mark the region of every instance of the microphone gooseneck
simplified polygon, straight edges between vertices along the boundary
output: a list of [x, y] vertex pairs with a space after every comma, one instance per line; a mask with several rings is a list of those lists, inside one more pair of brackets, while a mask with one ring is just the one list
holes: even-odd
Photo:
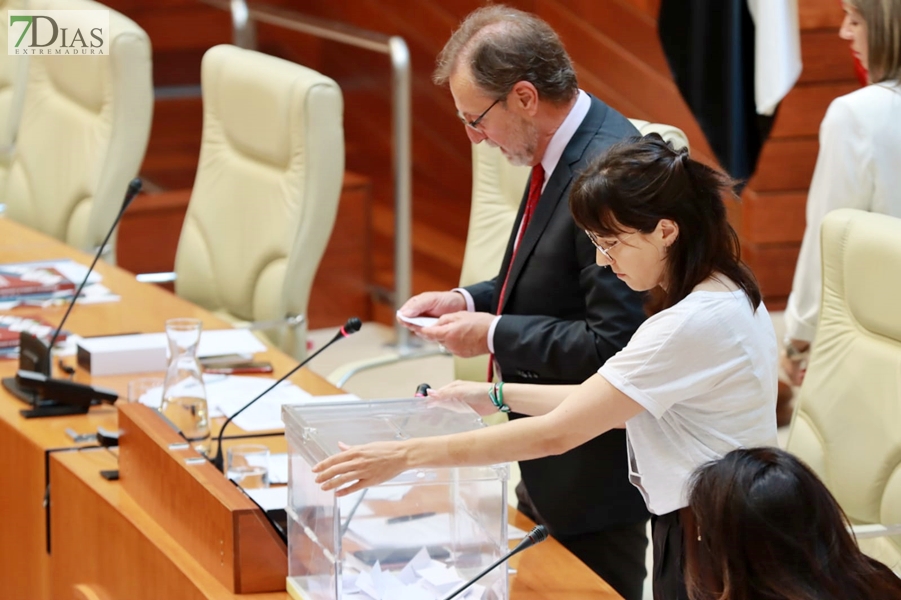
[[338, 340], [345, 338], [360, 330], [362, 324], [359, 318], [353, 316], [342, 326], [335, 336], [315, 352], [301, 362], [258, 395], [226, 419], [218, 434], [217, 441], [217, 450], [212, 462], [220, 472], [224, 472], [224, 460], [222, 448], [223, 436], [226, 428], [233, 420], [237, 416], [269, 392], [288, 378], [327, 348]]
[[547, 539], [548, 535], [548, 531], [544, 525], [538, 525], [530, 531], [527, 535], [517, 546], [481, 572], [461, 587], [442, 599], [443, 600], [451, 600], [456, 597], [488, 573], [499, 565], [518, 553], [535, 545]]
[[[142, 182], [141, 178], [134, 178], [129, 184], [122, 206], [107, 234], [100, 246], [84, 278], [80, 284], [71, 300], [65, 313], [48, 344], [48, 349], [51, 351], [57, 339], [83, 288], [86, 284], [116, 227], [130, 204], [141, 190]], [[45, 374], [49, 376], [50, 372]]]

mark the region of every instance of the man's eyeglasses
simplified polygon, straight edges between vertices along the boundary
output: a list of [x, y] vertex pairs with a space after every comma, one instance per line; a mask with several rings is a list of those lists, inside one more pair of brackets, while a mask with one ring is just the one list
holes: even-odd
[[461, 121], [468, 127], [476, 131], [481, 132], [478, 128], [481, 122], [485, 117], [490, 110], [497, 104], [507, 96], [503, 96], [498, 98], [484, 111], [475, 119], [471, 121], [467, 121], [463, 116], [458, 114]]
[[[609, 252], [622, 241], [618, 239], [610, 244], [609, 246], [605, 247], [601, 245], [600, 241], [594, 233], [586, 230], [585, 232], [591, 242], [598, 251], [605, 257], [608, 262], [614, 262], [614, 259]], [[636, 232], [631, 232], [622, 237], [624, 238]]]

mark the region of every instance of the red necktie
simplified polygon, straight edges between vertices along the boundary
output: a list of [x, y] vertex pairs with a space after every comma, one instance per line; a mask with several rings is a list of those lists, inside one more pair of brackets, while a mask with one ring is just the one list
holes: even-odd
[[[544, 181], [544, 169], [540, 163], [532, 168], [528, 195], [526, 205], [518, 232], [509, 264], [499, 296], [496, 314], [500, 315], [510, 276], [517, 252], [541, 195]], [[490, 383], [493, 379], [494, 356], [492, 353], [489, 358], [488, 373], [487, 379]]]

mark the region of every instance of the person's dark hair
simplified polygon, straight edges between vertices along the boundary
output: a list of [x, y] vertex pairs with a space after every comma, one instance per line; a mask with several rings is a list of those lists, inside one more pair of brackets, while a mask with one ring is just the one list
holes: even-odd
[[661, 219], [673, 220], [679, 227], [678, 238], [668, 249], [665, 275], [666, 289], [653, 290], [647, 307], [651, 313], [671, 307], [683, 299], [699, 284], [716, 272], [722, 273], [744, 290], [755, 310], [761, 302], [761, 293], [751, 270], [741, 261], [738, 235], [728, 221], [723, 195], [734, 194], [735, 181], [725, 174], [690, 158], [687, 149], [676, 150], [658, 134], [652, 133], [640, 138], [631, 138], [615, 144], [591, 163], [574, 183], [570, 196], [570, 208], [576, 225], [602, 237], [612, 237], [633, 229], [646, 234], [654, 231]]
[[697, 525], [697, 543], [692, 531], [686, 538], [697, 545], [696, 552], [686, 552], [685, 576], [690, 598], [694, 600], [834, 600], [865, 599], [896, 600], [901, 598], [901, 581], [888, 567], [862, 554], [847, 528], [848, 520], [834, 498], [813, 472], [793, 455], [776, 448], [736, 449], [720, 459], [702, 466], [693, 475], [690, 486], [689, 505]]
[[866, 24], [868, 62], [867, 66], [870, 82], [877, 83], [888, 81], [901, 82], [901, 0], [847, 0], [849, 5], [860, 13]]
[[489, 95], [502, 99], [518, 81], [527, 81], [534, 85], [541, 99], [556, 104], [563, 104], [575, 97], [578, 87], [575, 71], [559, 37], [547, 23], [532, 14], [502, 5], [489, 5], [471, 12], [452, 35], [439, 55], [433, 81], [440, 86], [446, 84], [452, 74], [464, 63], [468, 66], [478, 87]]

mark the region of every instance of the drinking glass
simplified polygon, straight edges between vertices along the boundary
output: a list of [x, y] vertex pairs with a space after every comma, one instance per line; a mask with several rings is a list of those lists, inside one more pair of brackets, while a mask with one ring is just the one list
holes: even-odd
[[209, 455], [211, 436], [206, 393], [202, 375], [202, 369], [197, 354], [202, 326], [200, 319], [179, 318], [167, 320], [165, 325], [168, 343], [168, 366], [164, 382], [160, 412], [169, 419], [195, 449], [205, 455]]
[[164, 384], [164, 379], [159, 377], [146, 377], [132, 380], [128, 382], [127, 397], [127, 402], [139, 402], [151, 407], [156, 410], [160, 410], [162, 399], [162, 391]]
[[270, 451], [266, 446], [255, 444], [243, 444], [227, 448], [227, 477], [235, 482], [243, 488], [269, 488], [269, 463]]

